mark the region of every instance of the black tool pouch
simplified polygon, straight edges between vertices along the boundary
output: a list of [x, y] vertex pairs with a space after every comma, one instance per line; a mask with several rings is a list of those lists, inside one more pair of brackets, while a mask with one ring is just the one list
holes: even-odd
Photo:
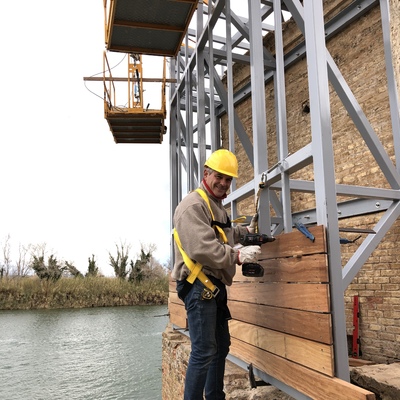
[[179, 298], [183, 301], [192, 288], [194, 286], [191, 284], [185, 279], [186, 280], [178, 281], [177, 282], [177, 293]]
[[225, 284], [222, 283], [222, 281], [212, 276], [208, 276], [211, 280], [220, 290], [217, 296], [215, 297], [217, 305], [217, 318], [220, 320], [228, 320], [232, 319], [227, 303], [227, 293]]

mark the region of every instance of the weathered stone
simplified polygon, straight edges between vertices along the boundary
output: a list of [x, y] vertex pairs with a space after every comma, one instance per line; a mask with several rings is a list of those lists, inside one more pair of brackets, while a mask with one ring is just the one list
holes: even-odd
[[[162, 400], [174, 400], [183, 398], [183, 394], [185, 374], [190, 351], [190, 339], [179, 331], [175, 331], [169, 323], [163, 334], [163, 358], [162, 367], [163, 371], [162, 384]], [[400, 399], [400, 363], [395, 363], [391, 364], [381, 364], [367, 365], [356, 367], [350, 367], [350, 373], [352, 383], [376, 394], [376, 400], [396, 400]], [[225, 383], [226, 400], [291, 400], [294, 398], [272, 386], [259, 386], [255, 389], [251, 388], [248, 372], [228, 360], [226, 364]]]
[[352, 383], [364, 388], [375, 393], [377, 400], [396, 400], [400, 399], [400, 363], [395, 363], [393, 364], [378, 364], [352, 368], [350, 374]]
[[[188, 337], [179, 331], [173, 330], [170, 323], [163, 333], [162, 348], [162, 400], [175, 400], [183, 398], [184, 382], [188, 359], [190, 352], [190, 341]], [[228, 360], [226, 363], [225, 384], [226, 400], [291, 400], [292, 398], [279, 390], [272, 386], [259, 386], [256, 388], [251, 388], [248, 371], [241, 368]]]
[[225, 380], [224, 380], [226, 396], [226, 400], [262, 400], [266, 399], [287, 400], [291, 400], [292, 398], [278, 389], [272, 386], [257, 386], [257, 388], [251, 388], [248, 371], [246, 371], [228, 360], [226, 363]]
[[257, 388], [251, 388], [248, 372], [229, 361], [226, 362], [225, 379], [225, 386], [226, 400], [274, 400], [290, 400], [294, 399], [273, 386], [257, 386]]

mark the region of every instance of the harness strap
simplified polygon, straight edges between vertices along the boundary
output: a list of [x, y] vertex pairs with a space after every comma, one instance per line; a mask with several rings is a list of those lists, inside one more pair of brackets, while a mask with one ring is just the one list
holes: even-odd
[[246, 222], [246, 216], [243, 215], [243, 216], [238, 217], [230, 222], [234, 223], [242, 223]]
[[212, 219], [214, 223], [214, 229], [217, 229], [218, 233], [220, 234], [221, 238], [224, 243], [228, 243], [228, 241], [227, 237], [225, 233], [221, 227], [215, 224], [215, 220], [213, 211], [212, 211], [209, 199], [205, 192], [202, 189], [198, 188], [195, 191], [199, 193], [208, 206], [209, 210], [211, 214]]
[[222, 229], [227, 228], [231, 228], [232, 224], [229, 218], [228, 216], [227, 218], [227, 222], [225, 223], [220, 222], [212, 220], [211, 225], [212, 227], [217, 226], [221, 227]]
[[180, 241], [178, 233], [175, 228], [173, 232], [175, 241], [182, 255], [185, 264], [189, 269], [191, 271], [190, 275], [186, 279], [189, 283], [193, 284], [193, 283], [197, 277], [211, 292], [215, 298], [219, 292], [219, 288], [213, 284], [211, 280], [206, 276], [202, 270], [202, 265], [199, 263], [193, 261], [186, 253], [183, 249]]

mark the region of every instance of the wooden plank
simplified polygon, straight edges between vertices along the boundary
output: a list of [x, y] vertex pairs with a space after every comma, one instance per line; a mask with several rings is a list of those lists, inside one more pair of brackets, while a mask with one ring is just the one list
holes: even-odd
[[171, 278], [171, 276], [169, 276], [169, 292], [176, 292], [176, 281]]
[[171, 323], [181, 328], [186, 329], [188, 327], [185, 307], [181, 305], [175, 303], [169, 302], [168, 306], [170, 318], [169, 318]]
[[253, 366], [289, 386], [314, 399], [323, 400], [375, 400], [375, 394], [337, 378], [332, 378], [293, 362], [231, 337], [231, 344], [230, 353], [240, 359], [247, 363], [252, 363]]
[[264, 276], [257, 278], [249, 278], [242, 275], [241, 267], [238, 266], [236, 274], [234, 278], [234, 282], [244, 281], [261, 282], [329, 282], [328, 263], [326, 254], [317, 254], [315, 255], [301, 256], [297, 257], [281, 258], [260, 261], [259, 263], [264, 267]]
[[228, 298], [234, 300], [267, 305], [276, 307], [280, 307], [319, 312], [330, 312], [329, 284], [315, 284], [303, 283], [299, 284], [283, 283], [264, 283], [238, 282], [228, 288]]
[[169, 301], [175, 303], [179, 305], [184, 306], [184, 302], [179, 298], [177, 293], [175, 292], [170, 292], [169, 295]]
[[267, 259], [287, 257], [300, 256], [311, 254], [327, 253], [327, 247], [326, 243], [325, 230], [324, 226], [314, 226], [309, 228], [309, 231], [316, 237], [314, 242], [307, 238], [304, 234], [297, 230], [276, 236], [276, 240], [265, 244], [261, 246], [261, 254], [259, 258], [260, 260]]
[[330, 376], [334, 377], [333, 346], [319, 343], [278, 332], [257, 326], [252, 325], [232, 319], [229, 323], [230, 332], [232, 337], [260, 348], [271, 353], [295, 362]]
[[331, 319], [330, 314], [326, 314], [316, 313], [298, 310], [284, 309], [262, 305], [247, 303], [229, 300], [228, 305], [233, 318], [234, 319], [271, 329], [296, 336], [326, 344], [332, 344]]

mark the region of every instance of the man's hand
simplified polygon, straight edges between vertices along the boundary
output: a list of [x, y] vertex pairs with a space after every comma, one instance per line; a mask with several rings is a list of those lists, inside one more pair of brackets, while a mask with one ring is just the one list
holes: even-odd
[[261, 252], [261, 250], [260, 246], [244, 246], [246, 247], [241, 247], [239, 251], [238, 252], [238, 264], [240, 265], [244, 263], [256, 263], [258, 260], [258, 256]]
[[247, 228], [248, 232], [252, 234], [255, 233], [255, 229], [257, 225], [258, 219], [258, 213], [256, 213], [252, 218], [252, 219], [249, 226]]

